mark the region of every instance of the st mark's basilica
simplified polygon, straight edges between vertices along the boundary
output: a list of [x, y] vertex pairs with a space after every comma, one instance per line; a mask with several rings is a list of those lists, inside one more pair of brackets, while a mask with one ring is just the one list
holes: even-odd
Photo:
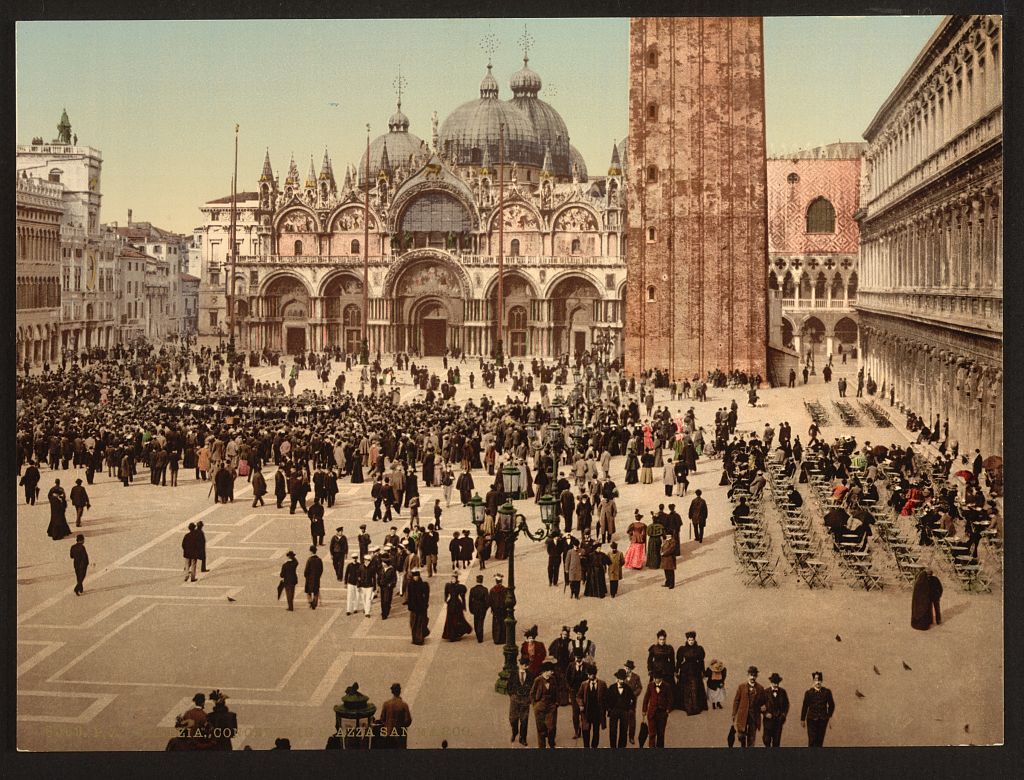
[[[511, 99], [503, 100], [490, 63], [479, 86], [479, 96], [459, 106], [440, 122], [434, 113], [430, 143], [413, 134], [400, 102], [388, 121], [388, 132], [372, 140], [362, 160], [337, 177], [326, 149], [317, 174], [312, 160], [304, 180], [293, 156], [283, 182], [274, 174], [268, 150], [256, 191], [236, 193], [236, 332], [242, 349], [289, 352], [338, 346], [350, 353], [358, 352], [362, 331], [363, 243], [368, 235], [369, 295], [368, 343], [371, 352], [405, 351], [438, 356], [451, 349], [484, 356], [492, 353], [499, 294], [499, 242], [503, 241], [503, 346], [508, 356], [556, 356], [603, 346], [620, 355], [626, 288], [624, 206], [624, 143], [612, 146], [601, 176], [591, 176], [581, 155], [570, 143], [570, 131], [560, 114], [539, 96], [543, 82], [524, 57], [523, 67], [510, 78]], [[200, 312], [200, 334], [226, 334], [231, 196], [206, 202], [201, 236], [204, 264]], [[370, 182], [368, 226], [364, 224], [367, 174]]]

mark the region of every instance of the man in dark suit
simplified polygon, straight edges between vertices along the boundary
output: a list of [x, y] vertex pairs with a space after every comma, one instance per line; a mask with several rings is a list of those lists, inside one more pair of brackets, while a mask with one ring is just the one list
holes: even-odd
[[626, 745], [629, 717], [636, 704], [636, 699], [633, 689], [626, 683], [628, 675], [625, 669], [620, 669], [615, 672], [616, 682], [607, 689], [605, 703], [608, 718], [609, 744], [610, 748], [624, 748]]
[[378, 578], [378, 584], [380, 595], [381, 615], [382, 619], [387, 619], [390, 612], [395, 586], [397, 585], [397, 570], [391, 564], [390, 555], [391, 551], [388, 546], [385, 546], [385, 555], [381, 557], [381, 567]]
[[688, 510], [688, 516], [692, 524], [694, 537], [698, 543], [703, 543], [704, 528], [705, 528], [708, 515], [708, 507], [706, 502], [702, 497], [702, 491], [698, 488], [695, 492], [695, 498], [692, 500]]
[[829, 721], [835, 710], [835, 705], [831, 690], [823, 686], [823, 674], [819, 671], [812, 672], [813, 686], [805, 692], [801, 712], [801, 724], [808, 732], [808, 747], [822, 747]]
[[733, 726], [742, 747], [749, 747], [753, 746], [757, 731], [761, 725], [761, 707], [763, 703], [764, 688], [757, 682], [758, 672], [757, 667], [751, 665], [748, 669], [748, 678], [747, 683], [737, 687], [732, 708]]
[[346, 537], [343, 532], [343, 527], [336, 527], [336, 533], [330, 541], [329, 549], [338, 582], [343, 580], [345, 562], [348, 555], [348, 542]]
[[527, 746], [527, 731], [530, 707], [530, 695], [535, 677], [529, 673], [529, 659], [521, 656], [517, 672], [510, 676], [507, 685], [507, 694], [509, 698], [509, 719], [512, 730], [511, 743], [518, 738], [521, 745]]
[[600, 730], [607, 727], [605, 702], [607, 691], [607, 686], [605, 682], [597, 679], [597, 668], [592, 664], [587, 664], [587, 677], [580, 685], [576, 693], [577, 705], [580, 712], [580, 719], [583, 737], [583, 747], [588, 748], [595, 748], [599, 747]]
[[475, 633], [478, 643], [482, 643], [484, 636], [485, 619], [489, 606], [488, 589], [483, 585], [484, 575], [477, 575], [476, 580], [476, 585], [469, 590], [468, 606], [469, 610], [473, 616], [474, 628]]
[[787, 692], [778, 685], [782, 680], [781, 676], [773, 672], [769, 677], [770, 687], [765, 690], [762, 707], [763, 729], [763, 742], [766, 747], [780, 747], [782, 729], [786, 719], [790, 705]]
[[288, 559], [282, 566], [280, 573], [281, 581], [278, 588], [278, 598], [282, 591], [286, 594], [288, 611], [294, 611], [294, 599], [295, 589], [298, 581], [297, 574], [298, 563], [294, 552], [289, 550], [286, 554]]
[[533, 705], [535, 722], [538, 736], [538, 748], [548, 747], [555, 748], [557, 727], [558, 699], [557, 684], [554, 678], [555, 664], [551, 662], [544, 662], [541, 667], [541, 675], [534, 680], [530, 695], [530, 699]]
[[576, 648], [572, 653], [572, 657], [565, 671], [566, 683], [568, 687], [570, 704], [572, 708], [572, 718], [574, 730], [573, 739], [578, 739], [581, 734], [581, 722], [579, 705], [577, 695], [580, 687], [587, 678], [587, 665], [584, 660], [584, 652], [582, 648]]
[[83, 586], [84, 580], [87, 573], [89, 562], [89, 557], [84, 545], [84, 535], [78, 534], [76, 538], [76, 542], [70, 547], [70, 557], [73, 561], [73, 565], [76, 577], [76, 584], [74, 591], [76, 595], [81, 595], [84, 589]]
[[[648, 726], [649, 740], [649, 747], [664, 748], [664, 739], [668, 716], [672, 708], [672, 683], [665, 680], [659, 671], [655, 671], [652, 682], [647, 687], [642, 706], [643, 714]], [[641, 747], [644, 741], [641, 737]]]

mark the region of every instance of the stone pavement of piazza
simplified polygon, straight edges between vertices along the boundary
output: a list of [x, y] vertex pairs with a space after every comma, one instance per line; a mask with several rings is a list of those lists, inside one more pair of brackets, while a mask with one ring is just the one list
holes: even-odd
[[[444, 512], [439, 574], [431, 579], [431, 634], [424, 646], [411, 645], [407, 613], [397, 597], [389, 620], [345, 614], [344, 593], [326, 565], [319, 610], [306, 609], [300, 586], [294, 613], [274, 596], [285, 551], [295, 549], [301, 564], [308, 555], [308, 520], [273, 506], [251, 508], [251, 488], [239, 479], [233, 504], [213, 504], [208, 485], [183, 468], [178, 488], [151, 486], [143, 469], [130, 489], [98, 473], [82, 529], [92, 563], [84, 597], [76, 598], [67, 542], [47, 539], [48, 506], [18, 506], [17, 744], [26, 751], [162, 750], [195, 692], [227, 692], [241, 731], [233, 747], [272, 748], [277, 737], [288, 737], [294, 749], [322, 749], [334, 728], [334, 707], [354, 681], [379, 709], [397, 681], [413, 714], [408, 747], [507, 747], [508, 700], [493, 690], [503, 660], [500, 646], [466, 637], [454, 644], [441, 640], [444, 618], [443, 587], [451, 567], [443, 541], [456, 529], [470, 528], [469, 511], [455, 503]], [[588, 620], [600, 678], [609, 681], [626, 659], [633, 659], [646, 686], [646, 650], [662, 627], [675, 647], [694, 629], [710, 660], [718, 657], [728, 668], [727, 703], [748, 665], [781, 675], [794, 709], [781, 737], [783, 746], [806, 745], [797, 711], [813, 670], [822, 670], [838, 705], [826, 742], [830, 746], [984, 744], [1002, 742], [1002, 581], [996, 572], [991, 594], [964, 593], [938, 565], [945, 587], [942, 625], [925, 632], [910, 628], [910, 587], [889, 573], [884, 591], [855, 590], [836, 577], [833, 588], [809, 590], [780, 568], [779, 588], [745, 587], [735, 563], [726, 487], [719, 487], [720, 461], [700, 460], [689, 489], [701, 488], [711, 510], [703, 545], [684, 540], [674, 590], [662, 588], [663, 572], [626, 570], [617, 598], [575, 600], [546, 584], [544, 545], [520, 540], [516, 562], [518, 634], [535, 623], [545, 645], [558, 636], [560, 626]], [[758, 408], [748, 407], [744, 390], [710, 390], [707, 403], [670, 402], [674, 415], [694, 405], [698, 423], [713, 430], [713, 411], [737, 398], [741, 433], [786, 420], [805, 443], [810, 420], [802, 400], [817, 398], [829, 409], [838, 392], [816, 375], [807, 386], [763, 390]], [[731, 721], [729, 705], [691, 717], [677, 710], [668, 719], [666, 746], [724, 746]], [[326, 512], [328, 536], [341, 524], [352, 545], [360, 523], [367, 522], [374, 544], [380, 544], [388, 527], [371, 522], [370, 485], [342, 482], [337, 504]], [[637, 507], [646, 516], [665, 500], [661, 483], [625, 485], [622, 457], [615, 457], [610, 471], [620, 490], [617, 542], [626, 550], [625, 528]], [[189, 521], [204, 520], [209, 570], [195, 583], [183, 583], [181, 540]], [[833, 421], [823, 436], [855, 435], [858, 441], [906, 443], [899, 421], [894, 428], [846, 428]], [[570, 707], [559, 710], [558, 746], [574, 748]], [[420, 486], [424, 518], [442, 490]], [[491, 560], [484, 572], [488, 588], [508, 562]], [[531, 498], [516, 505], [538, 528], [539, 514]], [[484, 395], [462, 384], [456, 402]], [[254, 369], [259, 379], [277, 379], [277, 368]], [[313, 386], [312, 372], [302, 372], [298, 390]], [[672, 499], [685, 517], [690, 496]], [[47, 490], [55, 476], [44, 467], [41, 488]], [[668, 390], [658, 390], [656, 404], [668, 403]], [[476, 561], [462, 581], [474, 584]], [[506, 388], [500, 385], [491, 398], [504, 399]], [[79, 473], [59, 474], [69, 486]], [[837, 367], [855, 380], [853, 365]], [[537, 740], [531, 714], [529, 745]], [[406, 384], [403, 400], [419, 392]], [[486, 476], [475, 471], [478, 490]]]

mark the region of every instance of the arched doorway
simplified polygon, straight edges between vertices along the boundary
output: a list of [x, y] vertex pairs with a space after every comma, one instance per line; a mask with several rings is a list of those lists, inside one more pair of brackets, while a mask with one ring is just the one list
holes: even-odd
[[858, 328], [856, 323], [849, 317], [844, 317], [835, 324], [834, 331], [834, 337], [837, 342], [836, 349], [838, 353], [838, 346], [840, 343], [847, 354], [855, 353], [857, 342], [857, 336]]
[[[537, 296], [533, 283], [518, 272], [504, 272], [503, 289], [502, 337], [504, 353], [511, 357], [523, 357], [530, 351], [530, 328], [529, 315], [533, 301]], [[489, 315], [492, 322], [491, 339], [496, 338], [498, 303], [498, 284], [496, 276], [490, 286], [488, 296], [490, 308]]]
[[596, 286], [586, 278], [574, 275], [570, 275], [557, 282], [550, 291], [549, 298], [553, 303], [553, 335], [556, 354], [567, 354], [571, 357], [585, 352], [590, 346], [592, 329], [596, 322], [594, 307], [595, 301], [600, 300], [600, 293]]
[[[470, 291], [467, 278], [448, 256], [431, 250], [420, 250], [407, 261], [389, 273], [389, 279], [385, 281], [385, 288], [392, 290], [393, 334], [391, 349], [423, 354], [443, 354], [446, 349], [462, 347], [462, 329], [467, 303], [470, 299]], [[477, 315], [482, 319], [484, 313], [480, 305]]]
[[415, 308], [413, 321], [415, 325], [414, 335], [419, 339], [418, 350], [422, 356], [439, 356], [444, 355], [447, 349], [447, 334], [449, 315], [447, 308], [441, 301], [434, 299], [427, 299], [419, 303]]
[[794, 344], [794, 327], [792, 322], [787, 318], [783, 317], [782, 319], [781, 328], [782, 334], [781, 338], [783, 346], [789, 348], [793, 348]]
[[361, 339], [362, 311], [362, 281], [349, 274], [342, 274], [331, 278], [323, 289], [324, 316], [326, 321], [326, 345], [331, 346], [343, 346], [347, 354], [358, 353]]
[[269, 346], [274, 349], [283, 349], [289, 354], [296, 354], [306, 349], [307, 339], [307, 330], [310, 308], [309, 292], [301, 281], [291, 276], [283, 276], [275, 279], [266, 287], [264, 294], [264, 310], [267, 322]]
[[801, 330], [801, 347], [804, 354], [800, 357], [806, 359], [809, 353], [816, 364], [819, 361], [823, 354], [825, 338], [825, 327], [821, 320], [812, 316], [806, 319], [803, 324]]

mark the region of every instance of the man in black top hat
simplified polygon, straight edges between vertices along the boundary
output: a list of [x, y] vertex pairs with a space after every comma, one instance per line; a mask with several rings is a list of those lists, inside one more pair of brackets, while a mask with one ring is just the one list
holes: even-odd
[[626, 744], [628, 725], [631, 713], [635, 715], [636, 697], [634, 691], [627, 683], [628, 673], [623, 667], [615, 672], [615, 681], [607, 690], [605, 702], [608, 716], [609, 744], [610, 748], [624, 748]]
[[607, 686], [604, 681], [597, 679], [597, 669], [595, 665], [587, 664], [587, 677], [580, 685], [576, 695], [582, 730], [584, 748], [595, 748], [599, 747], [600, 732], [606, 725], [606, 702]]
[[469, 590], [468, 607], [473, 617], [475, 635], [478, 643], [482, 643], [484, 638], [485, 619], [489, 606], [488, 589], [483, 585], [484, 575], [476, 575], [476, 585]]
[[637, 706], [640, 702], [640, 696], [643, 690], [643, 685], [639, 675], [635, 673], [635, 662], [630, 659], [625, 662], [624, 667], [627, 675], [625, 680], [634, 694], [634, 702], [628, 714], [628, 738], [630, 744], [635, 744], [636, 730], [636, 714]]
[[763, 721], [763, 733], [762, 737], [765, 747], [780, 747], [782, 728], [788, 714], [789, 706], [788, 693], [778, 685], [783, 680], [777, 672], [773, 672], [769, 677], [771, 685], [764, 692], [762, 709]]
[[280, 573], [280, 582], [278, 586], [278, 598], [280, 598], [281, 592], [285, 592], [287, 599], [287, 607], [288, 611], [294, 611], [294, 599], [295, 589], [298, 581], [297, 572], [298, 563], [296, 558], [296, 554], [291, 550], [286, 553], [287, 560], [282, 566]]
[[801, 725], [807, 729], [809, 747], [822, 747], [829, 722], [835, 710], [835, 704], [831, 691], [823, 686], [823, 674], [819, 670], [812, 673], [813, 686], [805, 692], [801, 712]]

